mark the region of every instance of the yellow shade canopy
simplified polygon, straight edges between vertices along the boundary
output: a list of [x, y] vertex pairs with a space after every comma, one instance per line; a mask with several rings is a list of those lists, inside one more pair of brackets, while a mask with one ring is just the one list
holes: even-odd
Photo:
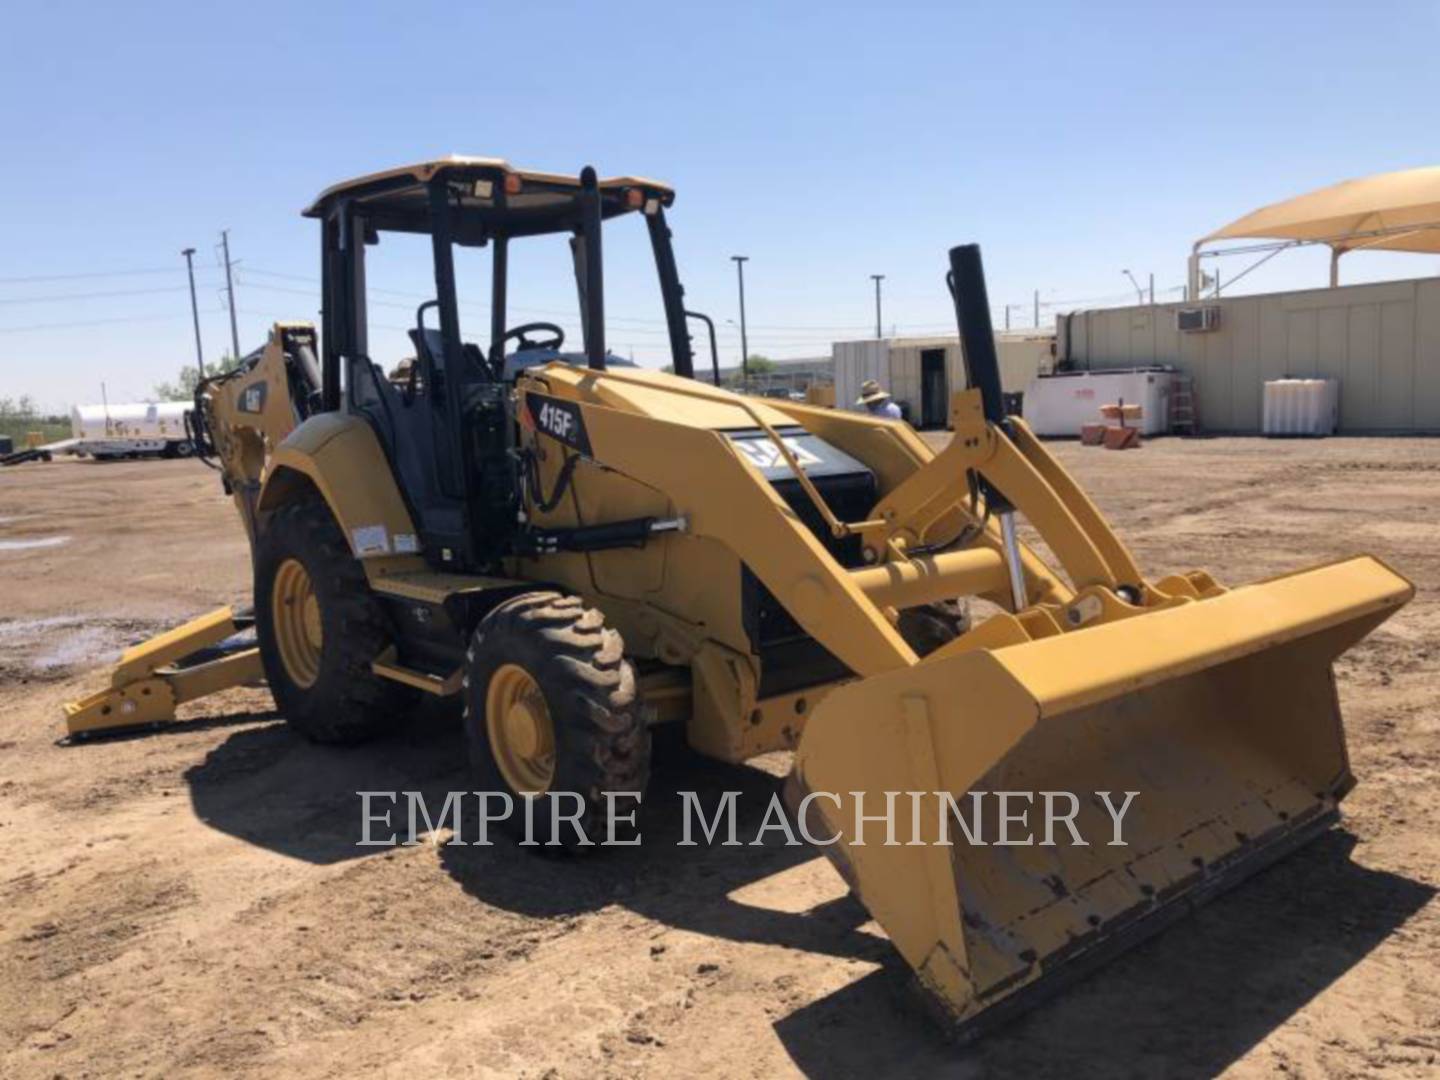
[[1195, 247], [1226, 238], [1262, 238], [1326, 243], [1338, 252], [1360, 249], [1377, 249], [1412, 252], [1440, 252], [1440, 166], [1428, 166], [1346, 181], [1255, 210], [1201, 239]]

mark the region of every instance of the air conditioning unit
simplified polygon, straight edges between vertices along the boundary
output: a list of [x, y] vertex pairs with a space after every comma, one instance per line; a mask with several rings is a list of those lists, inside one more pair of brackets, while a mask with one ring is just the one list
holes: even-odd
[[1176, 328], [1181, 332], [1205, 332], [1217, 330], [1220, 325], [1220, 308], [1214, 305], [1197, 308], [1182, 308], [1176, 312]]

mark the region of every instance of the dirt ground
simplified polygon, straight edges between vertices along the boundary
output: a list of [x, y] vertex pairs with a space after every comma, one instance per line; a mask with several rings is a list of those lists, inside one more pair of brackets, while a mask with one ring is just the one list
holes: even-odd
[[28, 465], [0, 472], [0, 957], [0, 1076], [17, 1077], [394, 1074], [557, 1077], [851, 1075], [1193, 1076], [1440, 1076], [1440, 512], [1440, 440], [1350, 440], [1303, 442], [1158, 440], [1135, 454], [1056, 447], [1154, 574], [1201, 567], [1234, 584], [1356, 551], [1376, 552], [1419, 585], [1415, 601], [1337, 666], [1358, 787], [1340, 827], [1024, 1018], [966, 1050], [945, 1043], [912, 1006], [890, 947], [819, 855], [786, 847], [677, 848], [677, 790], [747, 790], [757, 818], [786, 763], [739, 769], [673, 759], [655, 779], [643, 846], [576, 861], [534, 857], [512, 846], [358, 848], [359, 790], [464, 788], [463, 749], [453, 713], [432, 709], [402, 736], [354, 750], [317, 749], [291, 735], [263, 690], [237, 690], [186, 709], [189, 722], [157, 734], [71, 748], [58, 745], [61, 703], [103, 685], [104, 665], [123, 645], [221, 603], [247, 600], [247, 547], [214, 475], [194, 462]]

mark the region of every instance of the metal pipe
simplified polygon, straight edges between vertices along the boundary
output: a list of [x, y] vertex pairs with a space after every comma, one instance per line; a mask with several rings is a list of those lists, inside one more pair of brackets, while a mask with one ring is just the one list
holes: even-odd
[[1013, 605], [1015, 613], [1022, 611], [1028, 604], [1027, 593], [1013, 510], [1007, 509], [999, 514], [1006, 566], [1008, 570]]
[[900, 608], [913, 607], [936, 601], [1000, 591], [1006, 588], [1006, 568], [1001, 553], [993, 548], [981, 547], [929, 556], [922, 556], [849, 572], [850, 579], [875, 604]]

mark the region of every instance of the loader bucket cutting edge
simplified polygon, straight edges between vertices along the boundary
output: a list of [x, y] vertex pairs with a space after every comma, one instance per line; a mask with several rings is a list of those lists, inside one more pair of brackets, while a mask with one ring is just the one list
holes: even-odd
[[[1338, 818], [1337, 803], [1352, 787], [1331, 663], [1412, 597], [1414, 587], [1377, 560], [1363, 556], [1106, 625], [1003, 648], [940, 656], [836, 689], [817, 707], [801, 739], [788, 793], [792, 808], [814, 792], [803, 812], [812, 838], [840, 837], [824, 848], [962, 1037], [971, 1039], [1300, 845]], [[975, 844], [949, 819], [950, 846], [940, 842], [942, 799], [900, 799], [892, 846], [885, 845], [885, 824], [869, 822], [857, 836], [855, 793], [865, 793], [864, 814], [881, 813], [886, 792], [947, 792], [970, 822]], [[1058, 820], [1046, 846], [1043, 792], [1075, 794], [1081, 847]], [[1034, 793], [1008, 809], [1028, 816], [1007, 829], [1012, 845], [999, 845], [997, 792]], [[1122, 845], [1113, 844], [1115, 822], [1100, 793], [1119, 811], [1128, 791], [1139, 792], [1123, 818]], [[1060, 815], [1070, 810], [1068, 800], [1054, 796]]]

